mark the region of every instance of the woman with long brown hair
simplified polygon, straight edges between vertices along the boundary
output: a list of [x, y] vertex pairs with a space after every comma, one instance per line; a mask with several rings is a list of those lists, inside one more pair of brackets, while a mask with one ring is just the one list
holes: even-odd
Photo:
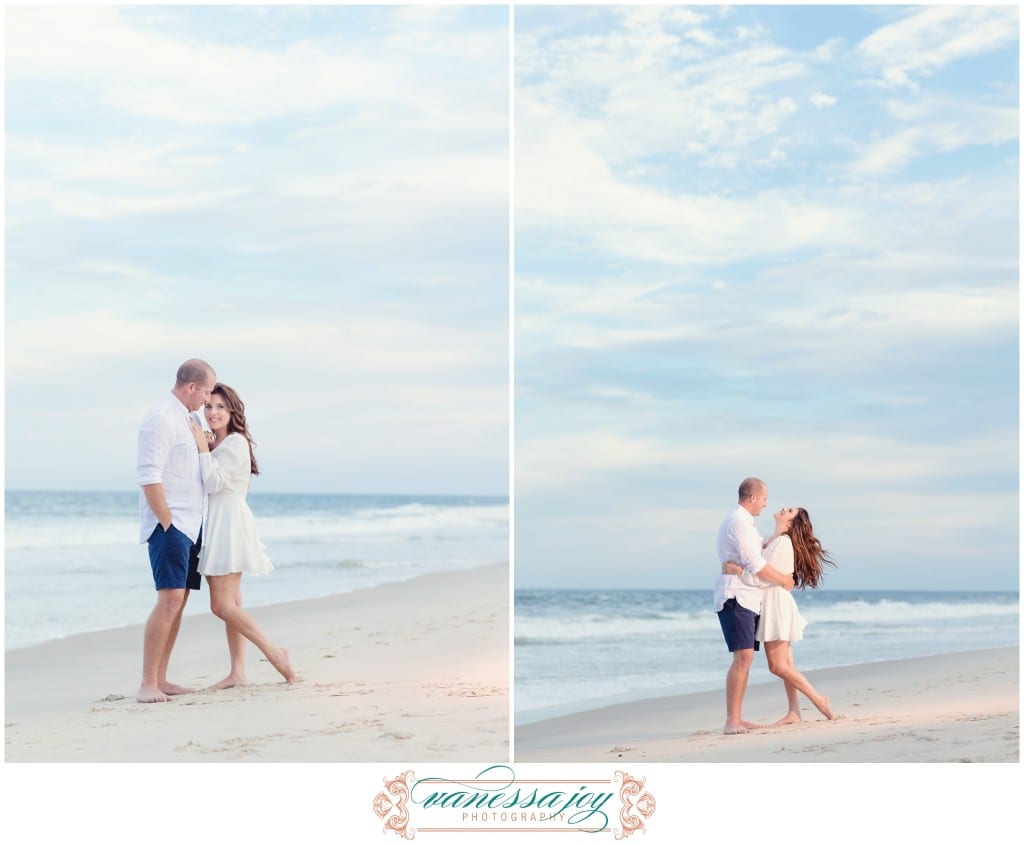
[[290, 683], [296, 678], [287, 650], [274, 645], [242, 606], [240, 586], [242, 573], [266, 574], [274, 569], [256, 532], [255, 521], [246, 499], [251, 477], [260, 473], [253, 451], [254, 442], [247, 426], [244, 403], [232, 388], [219, 382], [214, 387], [206, 406], [206, 419], [212, 431], [213, 450], [207, 435], [195, 421], [190, 424], [200, 452], [200, 463], [206, 491], [209, 497], [198, 570], [206, 577], [210, 590], [211, 611], [225, 622], [230, 660], [229, 675], [212, 686], [216, 690], [246, 683], [245, 660], [245, 640], [250, 641], [259, 648], [278, 672]]
[[[791, 592], [780, 586], [758, 580], [764, 589], [761, 611], [755, 635], [764, 645], [770, 671], [784, 681], [789, 711], [774, 725], [783, 725], [802, 721], [798, 694], [802, 692], [828, 720], [836, 718], [829, 706], [829, 698], [817, 692], [806, 678], [794, 665], [791, 644], [802, 639], [806, 621], [800, 614]], [[775, 570], [792, 575], [797, 588], [818, 587], [823, 577], [825, 565], [836, 566], [815, 536], [808, 512], [803, 508], [784, 508], [774, 514], [775, 532], [764, 548], [763, 555]], [[740, 576], [746, 571], [729, 561], [723, 568], [723, 572]]]

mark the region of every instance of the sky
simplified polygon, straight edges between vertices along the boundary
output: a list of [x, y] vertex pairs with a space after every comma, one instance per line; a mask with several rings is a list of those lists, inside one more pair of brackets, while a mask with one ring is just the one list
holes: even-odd
[[244, 400], [263, 473], [256, 484], [265, 491], [506, 495], [509, 469], [509, 12], [503, 7], [15, 7], [6, 8], [6, 250], [5, 275], [6, 489], [135, 490], [136, 431], [146, 409], [168, 394], [179, 363], [193, 355], [207, 359]]
[[515, 22], [515, 560], [517, 587], [709, 588], [718, 570], [715, 535], [745, 476], [764, 478], [770, 494], [758, 528], [771, 534], [771, 512], [783, 506], [806, 506], [818, 536], [840, 566], [824, 582], [834, 589], [1018, 589], [1018, 253], [1018, 11], [1016, 7], [741, 7], [518, 7]]

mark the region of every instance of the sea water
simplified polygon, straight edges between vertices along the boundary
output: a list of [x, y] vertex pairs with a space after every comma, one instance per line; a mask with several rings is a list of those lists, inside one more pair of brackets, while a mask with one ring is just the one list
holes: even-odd
[[[523, 723], [597, 706], [656, 696], [723, 689], [729, 659], [709, 590], [517, 590], [515, 594], [515, 721]], [[803, 640], [793, 645], [795, 664], [803, 670], [1019, 644], [1019, 600], [1017, 592], [859, 591], [822, 589], [793, 592], [807, 623]], [[751, 684], [775, 680], [759, 653], [751, 673]]]
[[[508, 497], [287, 494], [251, 492], [248, 499], [261, 537], [276, 568], [269, 576], [246, 576], [242, 583], [244, 605], [255, 606], [348, 592], [431, 573], [463, 570], [508, 560]], [[138, 492], [7, 492], [5, 504], [5, 648], [15, 648], [87, 631], [144, 623], [156, 600], [146, 546], [139, 543]], [[209, 613], [206, 586], [190, 599], [185, 614]]]

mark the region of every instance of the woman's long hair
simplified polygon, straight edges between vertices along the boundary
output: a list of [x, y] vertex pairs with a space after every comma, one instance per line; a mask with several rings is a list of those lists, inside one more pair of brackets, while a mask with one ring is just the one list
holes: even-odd
[[798, 508], [787, 532], [791, 539], [794, 550], [794, 578], [795, 586], [801, 588], [809, 587], [817, 589], [823, 577], [825, 565], [836, 566], [813, 533], [813, 528], [806, 509]]
[[231, 414], [228, 430], [229, 434], [237, 433], [243, 435], [248, 440], [252, 475], [259, 475], [258, 465], [254, 455], [254, 449], [255, 443], [247, 427], [244, 404], [235, 390], [222, 383], [217, 383], [211, 392], [211, 396], [220, 395], [224, 400]]

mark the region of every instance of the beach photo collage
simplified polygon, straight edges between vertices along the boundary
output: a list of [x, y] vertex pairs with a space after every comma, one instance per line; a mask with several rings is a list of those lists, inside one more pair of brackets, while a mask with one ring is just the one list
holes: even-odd
[[[281, 837], [326, 831], [354, 842], [541, 838], [600, 832], [667, 842], [716, 831], [750, 778], [803, 782], [815, 823], [838, 811], [836, 775], [858, 789], [905, 783], [897, 764], [925, 764], [911, 798], [933, 801], [936, 788], [989, 796], [987, 819], [901, 820], [895, 831], [994, 835], [1020, 787], [1020, 204], [1020, 5], [693, 4], [44, 5], [4, 3], [4, 787], [28, 821], [57, 794], [74, 795], [79, 817], [40, 822], [62, 836], [83, 831], [106, 788], [173, 790], [187, 772], [197, 801], [224, 791], [198, 818], [218, 839], [236, 830], [223, 808], [273, 789], [301, 818], [272, 803], [246, 812], [245, 830]], [[113, 841], [153, 821], [151, 796], [105, 826]], [[741, 801], [762, 820], [780, 798], [758, 790]], [[82, 785], [82, 764], [169, 765], [103, 768], [104, 779]], [[210, 768], [204, 763], [334, 766]], [[878, 823], [870, 815], [850, 825], [862, 837]], [[908, 806], [894, 794], [881, 801], [898, 815]]]

